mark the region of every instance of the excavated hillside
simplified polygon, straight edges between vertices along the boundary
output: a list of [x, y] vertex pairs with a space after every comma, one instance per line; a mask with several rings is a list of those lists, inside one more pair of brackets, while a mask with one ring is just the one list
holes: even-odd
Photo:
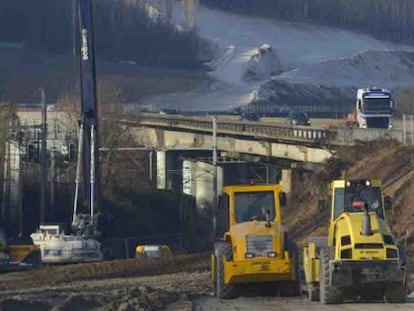
[[[292, 196], [292, 204], [290, 209], [286, 212], [285, 221], [290, 230], [291, 238], [297, 241], [302, 246], [310, 235], [326, 235], [328, 228], [329, 208], [321, 211], [317, 208], [318, 197], [327, 195], [330, 180], [341, 177], [363, 179], [381, 179], [384, 187], [384, 192], [392, 197], [393, 203], [393, 209], [387, 212], [387, 218], [393, 232], [402, 243], [407, 236], [409, 243], [414, 239], [411, 231], [414, 220], [414, 205], [412, 207], [414, 186], [414, 148], [404, 146], [392, 141], [376, 141], [368, 143], [358, 143], [354, 146], [337, 150], [334, 157], [327, 162], [319, 171], [312, 173], [296, 173]], [[414, 255], [414, 248], [409, 248], [410, 254]]]

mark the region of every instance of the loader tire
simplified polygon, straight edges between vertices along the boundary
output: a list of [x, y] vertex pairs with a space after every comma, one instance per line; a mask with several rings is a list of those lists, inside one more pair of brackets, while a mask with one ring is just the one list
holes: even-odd
[[301, 296], [302, 277], [300, 259], [298, 248], [295, 243], [291, 241], [287, 241], [286, 248], [288, 250], [290, 258], [294, 258], [295, 262], [295, 280], [293, 281], [285, 282], [281, 283], [279, 291], [281, 296], [288, 297]]
[[216, 243], [215, 246], [215, 251], [214, 251], [216, 259], [217, 265], [217, 272], [215, 286], [215, 293], [217, 298], [222, 299], [232, 299], [238, 297], [238, 292], [237, 285], [233, 284], [226, 284], [224, 281], [225, 272], [224, 269], [223, 255], [228, 261], [233, 259], [232, 249], [231, 244], [227, 243]]
[[386, 302], [391, 303], [405, 303], [406, 299], [406, 286], [402, 283], [389, 283], [391, 284], [386, 284], [385, 289], [384, 297]]
[[308, 283], [307, 286], [308, 296], [309, 300], [315, 302], [315, 301], [319, 301], [319, 289], [318, 285], [317, 285], [313, 283]]
[[319, 295], [319, 299], [322, 304], [338, 304], [342, 302], [342, 292], [337, 287], [330, 285], [330, 273], [331, 273], [329, 265], [329, 261], [334, 258], [334, 249], [330, 247], [326, 248], [322, 248], [320, 252], [320, 274]]

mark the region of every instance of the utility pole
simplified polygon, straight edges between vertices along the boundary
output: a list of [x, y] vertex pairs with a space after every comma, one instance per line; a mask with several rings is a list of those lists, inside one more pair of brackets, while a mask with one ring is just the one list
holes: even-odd
[[51, 151], [51, 160], [50, 179], [50, 203], [51, 215], [56, 216], [55, 203], [55, 148], [54, 145]]
[[218, 191], [217, 186], [218, 188], [217, 175], [217, 118], [215, 115], [213, 118], [213, 144], [212, 148], [213, 168], [213, 206], [212, 210], [213, 214], [213, 238], [216, 238], [217, 234], [217, 215], [218, 201], [217, 199], [218, 195]]
[[76, 55], [77, 45], [77, 0], [72, 0], [72, 54], [75, 60]]
[[4, 172], [5, 178], [5, 179], [3, 183], [3, 194], [2, 211], [2, 215], [1, 220], [4, 224], [7, 227], [4, 229], [8, 230], [9, 228], [8, 224], [10, 212], [11, 192], [11, 172], [10, 174], [11, 166], [11, 144], [10, 140], [9, 135], [9, 133], [6, 142], [6, 150], [4, 167], [5, 173]]
[[41, 135], [41, 191], [40, 214], [40, 222], [45, 224], [46, 220], [46, 175], [47, 173], [46, 169], [47, 143], [46, 145], [47, 139], [47, 107], [45, 90], [40, 88], [41, 96], [41, 107], [42, 121], [41, 130], [42, 128]]

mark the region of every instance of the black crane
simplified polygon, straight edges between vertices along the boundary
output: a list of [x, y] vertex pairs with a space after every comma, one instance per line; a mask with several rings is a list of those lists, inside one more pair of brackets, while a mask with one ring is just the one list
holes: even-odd
[[[99, 180], [100, 174], [99, 170], [98, 141], [98, 114], [97, 103], [94, 33], [93, 12], [93, 0], [76, 0], [76, 6], [78, 21], [78, 33], [77, 37], [78, 41], [78, 55], [80, 70], [80, 80], [81, 102], [79, 125], [78, 161], [77, 165], [76, 184], [72, 226], [78, 230], [82, 231], [94, 224], [95, 215], [94, 210], [99, 200]], [[78, 214], [78, 205], [85, 207], [90, 211], [90, 215], [82, 214]], [[82, 184], [84, 196], [80, 205], [79, 203], [79, 189]]]

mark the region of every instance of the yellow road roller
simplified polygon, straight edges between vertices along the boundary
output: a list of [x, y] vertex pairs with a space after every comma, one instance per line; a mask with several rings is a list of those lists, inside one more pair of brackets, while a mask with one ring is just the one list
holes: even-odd
[[310, 237], [308, 244], [304, 249], [303, 262], [309, 297], [311, 301], [319, 301], [324, 304], [337, 304], [347, 300], [384, 300], [388, 302], [404, 302], [406, 295], [406, 259], [403, 247], [399, 246], [386, 221], [385, 210], [391, 207], [391, 198], [383, 195], [380, 180], [335, 180], [331, 183], [329, 200], [320, 199], [319, 206], [330, 206], [331, 212], [328, 237]]

